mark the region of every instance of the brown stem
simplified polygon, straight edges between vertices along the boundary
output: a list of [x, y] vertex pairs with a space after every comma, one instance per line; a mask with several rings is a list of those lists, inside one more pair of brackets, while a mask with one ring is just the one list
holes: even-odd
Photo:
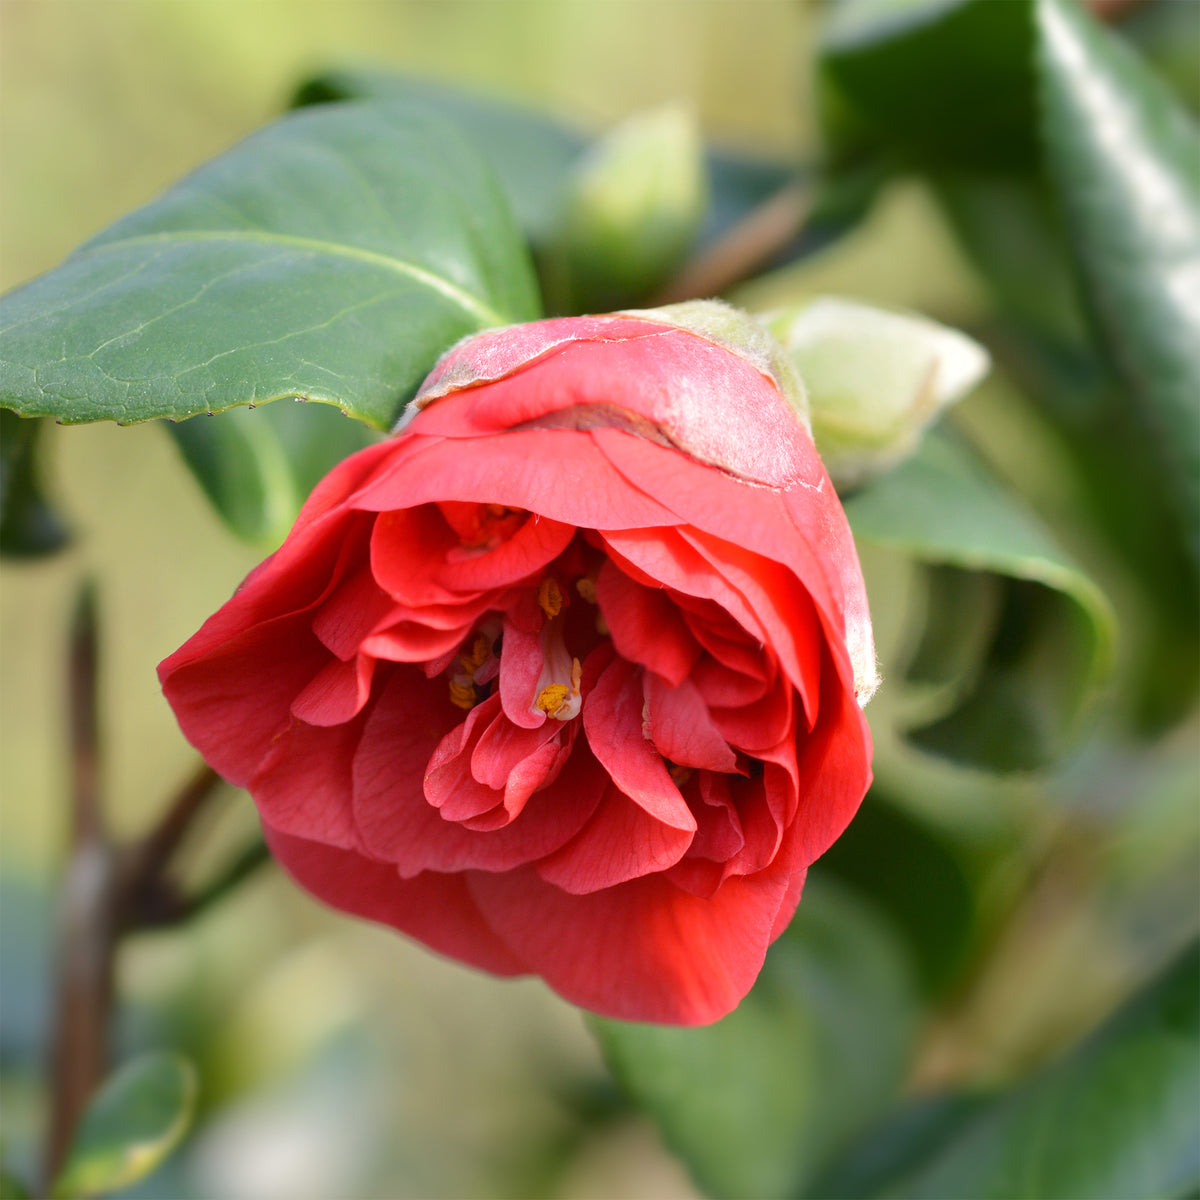
[[99, 781], [97, 677], [97, 627], [94, 589], [88, 584], [82, 591], [71, 630], [68, 672], [69, 730], [72, 776], [69, 845], [60, 901], [51, 1057], [51, 1108], [43, 1172], [47, 1189], [61, 1166], [79, 1116], [105, 1072], [116, 932], [113, 919], [115, 887], [114, 855], [104, 826]]
[[1151, 0], [1085, 0], [1086, 6], [1097, 19], [1109, 23], [1118, 23], [1135, 10], [1146, 5]]
[[677, 275], [652, 297], [649, 306], [654, 307], [690, 299], [711, 297], [721, 293], [747, 277], [795, 238], [802, 228], [811, 208], [812, 195], [810, 186], [798, 181], [784, 187], [750, 213], [721, 238], [685, 264]]

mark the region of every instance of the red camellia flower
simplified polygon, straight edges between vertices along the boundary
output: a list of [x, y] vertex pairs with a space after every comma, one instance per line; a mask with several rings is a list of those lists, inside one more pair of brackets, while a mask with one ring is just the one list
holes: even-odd
[[273, 854], [301, 885], [332, 906], [395, 927], [449, 956], [502, 975], [536, 973], [568, 1000], [611, 1017], [679, 1024], [710, 1023], [738, 1005], [797, 906], [807, 866], [846, 828], [870, 781], [870, 737], [858, 703], [874, 683], [874, 658], [862, 579], [845, 518], [766, 338], [721, 305], [684, 305], [675, 310], [553, 320], [480, 334], [450, 350], [425, 383], [398, 435], [340, 463], [314, 491], [284, 543], [159, 671], [184, 733], [221, 774], [253, 795]]

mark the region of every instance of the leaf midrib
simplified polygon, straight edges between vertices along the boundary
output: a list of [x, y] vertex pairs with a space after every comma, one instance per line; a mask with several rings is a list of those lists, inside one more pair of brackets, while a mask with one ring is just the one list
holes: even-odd
[[75, 261], [137, 246], [159, 243], [198, 242], [246, 242], [292, 248], [367, 263], [407, 277], [445, 297], [486, 326], [506, 325], [510, 322], [499, 313], [463, 289], [425, 269], [405, 260], [345, 243], [334, 242], [322, 239], [257, 230], [196, 230], [192, 231], [167, 231], [110, 241], [84, 248], [71, 256]]

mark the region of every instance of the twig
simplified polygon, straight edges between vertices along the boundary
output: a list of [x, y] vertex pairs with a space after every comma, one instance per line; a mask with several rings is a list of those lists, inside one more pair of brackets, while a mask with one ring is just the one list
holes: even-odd
[[113, 918], [114, 856], [104, 825], [99, 785], [97, 676], [98, 638], [94, 587], [89, 584], [82, 588], [71, 630], [68, 675], [69, 739], [72, 769], [72, 786], [68, 858], [64, 874], [59, 914], [51, 1066], [51, 1110], [43, 1169], [47, 1189], [61, 1166], [78, 1118], [107, 1067], [109, 1018], [112, 1000], [113, 955], [116, 933]]
[[649, 306], [653, 307], [691, 299], [713, 297], [751, 275], [799, 234], [810, 211], [812, 202], [811, 186], [797, 181], [784, 187], [752, 211], [721, 238], [685, 264], [676, 276], [651, 298]]

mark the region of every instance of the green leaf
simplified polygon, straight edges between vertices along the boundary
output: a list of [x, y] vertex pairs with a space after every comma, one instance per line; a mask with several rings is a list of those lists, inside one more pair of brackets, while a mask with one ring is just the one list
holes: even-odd
[[956, 979], [976, 929], [977, 899], [964, 857], [942, 832], [890, 800], [886, 789], [876, 781], [847, 830], [821, 858], [819, 871], [831, 874], [873, 902], [881, 915], [904, 937], [910, 957], [925, 990], [936, 994]]
[[350, 100], [398, 102], [442, 115], [468, 136], [487, 160], [505, 192], [522, 229], [534, 242], [544, 239], [557, 219], [565, 182], [587, 139], [580, 133], [533, 109], [436, 82], [372, 68], [341, 68], [321, 73], [300, 85], [291, 103], [296, 107]]
[[992, 1104], [965, 1125], [950, 1123], [949, 1140], [917, 1170], [867, 1195], [899, 1200], [1009, 1200], [1016, 1196], [1052, 1200], [1154, 1200], [1192, 1196], [1200, 1184], [1200, 1142], [1195, 1135], [1200, 1115], [1200, 947], [1193, 943], [1162, 976], [1133, 999], [1096, 1034], [1064, 1059]]
[[31, 1194], [22, 1181], [0, 1166], [0, 1200], [30, 1200]]
[[0, 554], [15, 557], [34, 557], [54, 552], [64, 546], [69, 538], [66, 528], [45, 497], [41, 483], [37, 456], [42, 423], [35, 420], [23, 420], [12, 412], [0, 409]]
[[1033, 41], [1030, 0], [843, 0], [833, 7], [822, 37], [818, 62], [818, 99], [825, 143], [836, 164], [846, 165], [879, 156], [902, 165], [1012, 166], [1032, 163], [1036, 156], [1032, 63]]
[[277, 545], [290, 527], [309, 492], [333, 466], [370, 442], [373, 436], [361, 422], [346, 419], [340, 411], [325, 405], [308, 406], [284, 402], [260, 408], [231, 410], [212, 420], [199, 419], [167, 425], [188, 465], [223, 519], [239, 537], [266, 545]]
[[66, 1163], [51, 1191], [56, 1198], [91, 1196], [129, 1186], [151, 1173], [181, 1140], [192, 1119], [198, 1086], [193, 1066], [175, 1053], [153, 1052], [134, 1059], [113, 1075], [90, 1102], [73, 1140]]
[[1049, 763], [1071, 744], [1089, 700], [1111, 664], [1114, 623], [1109, 604], [1094, 584], [1058, 549], [1033, 516], [984, 471], [983, 465], [943, 435], [929, 435], [913, 458], [846, 502], [846, 511], [856, 536], [903, 552], [939, 568], [936, 578], [942, 588], [963, 589], [957, 572], [987, 572], [991, 597], [974, 588], [966, 605], [953, 605], [954, 596], [936, 592], [918, 665], [960, 655], [964, 620], [985, 643], [982, 660], [951, 711], [908, 735], [919, 746], [964, 763], [999, 770], [1029, 769]]
[[528, 254], [487, 166], [456, 132], [426, 112], [361, 103], [291, 115], [263, 129], [90, 241], [61, 266], [0, 300], [0, 403], [25, 415], [51, 415], [64, 422], [177, 418], [290, 396], [332, 403], [379, 429], [388, 428], [440, 353], [457, 339], [480, 328], [535, 318], [539, 314]]
[[1067, 236], [1083, 281], [1082, 294], [1096, 326], [1098, 343], [1110, 356], [1144, 421], [1195, 560], [1200, 563], [1200, 265], [1200, 139], [1190, 118], [1132, 51], [1069, 0], [1038, 0], [1036, 12], [1042, 127], [1048, 170], [1066, 220]]
[[[297, 106], [352, 100], [399, 101], [428, 108], [450, 119], [471, 139], [493, 168], [527, 237], [539, 246], [552, 236], [560, 219], [571, 174], [592, 137], [534, 109], [470, 90], [378, 69], [341, 68], [321, 73], [300, 85], [292, 101]], [[711, 202], [707, 219], [697, 240], [701, 246], [717, 237], [797, 177], [794, 164], [723, 148], [711, 147], [706, 154]]]
[[714, 1025], [692, 1030], [594, 1020], [604, 1053], [620, 1085], [659, 1125], [669, 1145], [681, 1156], [705, 1191], [720, 1197], [766, 1198], [787, 1195], [886, 1107], [902, 1081], [913, 1027], [914, 999], [909, 970], [889, 931], [865, 905], [829, 882], [811, 877], [795, 920], [769, 953], [760, 981], [735, 1012]]

